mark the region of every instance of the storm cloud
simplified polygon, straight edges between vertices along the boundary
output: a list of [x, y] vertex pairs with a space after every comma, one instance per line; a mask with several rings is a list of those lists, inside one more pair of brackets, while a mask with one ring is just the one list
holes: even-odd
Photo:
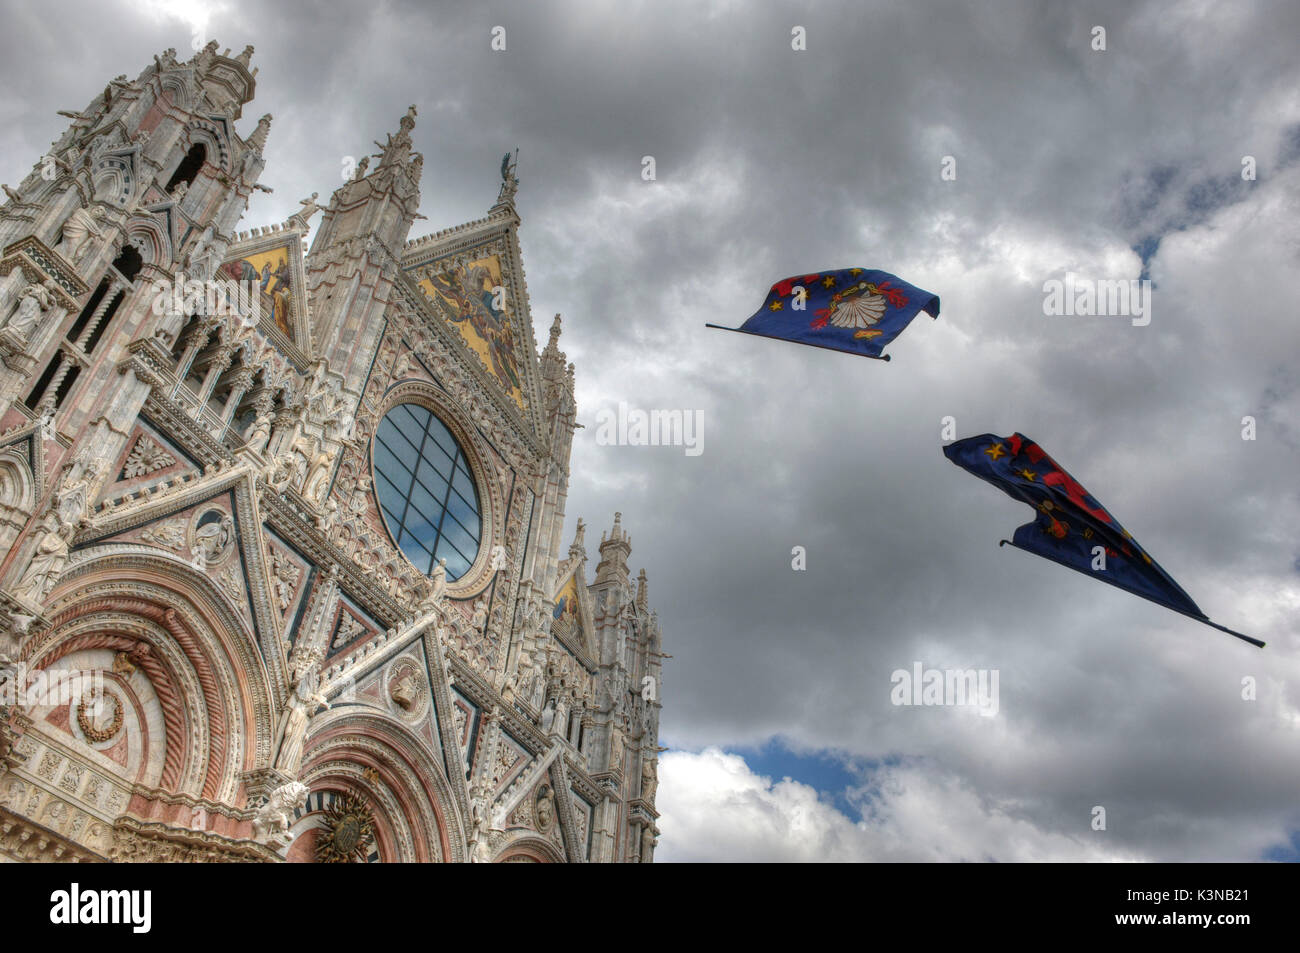
[[[1300, 297], [1300, 68], [1294, 55], [1300, 8], [1290, 4], [1129, 3], [928, 5], [678, 3], [312, 4], [85, 3], [38, 7], [4, 3], [0, 179], [15, 184], [65, 126], [56, 109], [82, 109], [113, 75], [135, 76], [164, 47], [256, 45], [257, 93], [239, 128], [274, 113], [263, 183], [242, 228], [283, 220], [314, 190], [326, 196], [414, 102], [416, 147], [426, 155], [418, 235], [483, 216], [495, 198], [501, 153], [518, 148], [520, 235], [537, 333], [563, 312], [563, 347], [576, 366], [579, 415], [567, 516], [589, 522], [588, 550], [620, 509], [664, 627], [663, 759], [659, 859], [1253, 859], [1294, 856], [1300, 824], [1300, 343], [1294, 302]], [[963, 435], [1022, 431], [1041, 443], [1120, 519], [1214, 619], [1269, 642], [1263, 652], [1125, 593], [997, 544], [1032, 513], [949, 463], [941, 455], [944, 417]], [[703, 328], [741, 323], [780, 277], [854, 265], [886, 269], [942, 297], [940, 319], [922, 316], [892, 345], [888, 364]], [[998, 670], [1001, 696], [996, 718], [957, 708], [892, 706], [890, 674], [920, 661], [929, 668]], [[1043, 314], [1043, 283], [1069, 272], [1095, 279], [1152, 279], [1152, 321]], [[598, 444], [596, 415], [619, 404], [702, 413], [704, 449]], [[833, 792], [798, 777], [802, 756], [836, 760], [855, 780]], [[790, 752], [791, 778], [755, 772], [737, 751], [775, 744]], [[489, 49], [496, 25], [506, 27], [506, 51]], [[807, 571], [791, 570], [794, 546], [806, 548]], [[806, 29], [807, 50], [791, 49], [793, 27]], [[1256, 419], [1256, 440], [1241, 439], [1245, 416]], [[1092, 829], [1095, 807], [1106, 808], [1106, 831]]]

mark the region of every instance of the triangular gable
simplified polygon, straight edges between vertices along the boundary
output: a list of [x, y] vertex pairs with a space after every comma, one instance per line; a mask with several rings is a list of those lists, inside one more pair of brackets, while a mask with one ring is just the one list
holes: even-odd
[[382, 630], [382, 626], [371, 619], [369, 615], [345, 595], [341, 594], [332, 620], [328, 628], [329, 636], [326, 646], [326, 660], [332, 659], [341, 652], [354, 651], [366, 640], [372, 638]]
[[261, 294], [261, 319], [257, 329], [299, 365], [309, 364], [313, 356], [308, 315], [303, 240], [305, 230], [297, 225], [285, 224], [241, 233], [239, 240], [228, 247], [223, 264], [219, 268], [219, 277], [254, 282]]
[[[114, 500], [112, 496], [90, 521], [90, 525], [74, 539], [73, 553], [108, 543], [128, 543], [152, 547], [206, 573], [256, 635], [268, 665], [280, 672], [285, 658], [280, 640], [284, 623], [271, 597], [272, 589], [265, 581], [270, 571], [260, 543], [262, 524], [249, 472], [237, 472], [181, 481], [152, 495]], [[205, 555], [216, 555], [210, 563]]]
[[[269, 582], [272, 604], [279, 614], [282, 633], [295, 633], [306, 606], [306, 595], [313, 588], [315, 567], [298, 549], [264, 525], [264, 542], [268, 558]], [[287, 648], [292, 648], [292, 643], [285, 637]]]
[[471, 752], [475, 751], [478, 745], [480, 714], [478, 706], [460, 691], [453, 687], [450, 692], [450, 699], [452, 722], [452, 732], [461, 754], [461, 765], [464, 770], [464, 776], [467, 781], [471, 774], [472, 764]]
[[537, 417], [540, 405], [540, 366], [513, 216], [497, 216], [409, 242], [403, 260], [403, 269], [423, 294], [430, 314], [452, 328], [506, 404], [535, 433], [541, 433]]
[[357, 679], [354, 687], [345, 689], [331, 701], [334, 708], [361, 705], [384, 713], [403, 725], [424, 742], [443, 764], [447, 762], [440, 734], [437, 706], [434, 699], [429, 663], [422, 641], [416, 640], [401, 652]]
[[[136, 215], [146, 214], [156, 222], [157, 226], [169, 243], [169, 253], [183, 244], [190, 231], [195, 230], [179, 216], [176, 202], [169, 197], [153, 202], [136, 211]], [[185, 234], [181, 236], [180, 231], [181, 226], [185, 226]]]
[[30, 481], [31, 498], [32, 502], [42, 497], [45, 491], [45, 451], [42, 436], [42, 422], [37, 420], [19, 426], [6, 433], [0, 445], [0, 453], [21, 459], [29, 471], [23, 482]]
[[109, 471], [110, 481], [105, 491], [106, 497], [122, 497], [187, 474], [196, 475], [203, 469], [177, 445], [142, 418], [137, 422]]

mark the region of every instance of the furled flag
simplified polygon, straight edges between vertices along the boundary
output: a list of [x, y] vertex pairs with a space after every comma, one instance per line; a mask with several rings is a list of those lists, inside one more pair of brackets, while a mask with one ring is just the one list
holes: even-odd
[[911, 321], [921, 309], [937, 319], [940, 299], [884, 271], [850, 268], [788, 278], [772, 286], [761, 308], [739, 328], [725, 328], [711, 323], [707, 326], [780, 339], [885, 360], [890, 358], [881, 352]]
[[1182, 588], [1169, 576], [1103, 506], [1033, 441], [1018, 432], [1007, 438], [986, 434], [956, 441], [943, 448], [949, 460], [1036, 509], [1036, 520], [1018, 528], [1009, 542], [1014, 546], [1072, 568], [1195, 619], [1262, 648], [1264, 643], [1211, 622]]

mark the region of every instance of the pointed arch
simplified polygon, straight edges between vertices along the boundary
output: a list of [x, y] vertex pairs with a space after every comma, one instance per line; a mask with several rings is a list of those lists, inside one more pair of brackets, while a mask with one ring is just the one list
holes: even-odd
[[[450, 784], [428, 744], [415, 736], [408, 727], [386, 714], [356, 705], [346, 705], [318, 715], [311, 723], [311, 731], [306, 742], [300, 779], [314, 791], [357, 794], [371, 804], [377, 844], [382, 860], [396, 862], [464, 861], [465, 828], [458, 812]], [[307, 853], [304, 845], [289, 850], [290, 859], [302, 859]]]

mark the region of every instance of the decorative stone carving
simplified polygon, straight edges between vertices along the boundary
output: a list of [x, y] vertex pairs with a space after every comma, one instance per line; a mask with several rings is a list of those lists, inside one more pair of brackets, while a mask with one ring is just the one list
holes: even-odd
[[278, 551], [273, 551], [271, 555], [271, 563], [273, 582], [272, 586], [276, 603], [282, 612], [287, 611], [292, 602], [293, 596], [301, 576], [301, 570], [299, 566], [295, 565], [289, 557]]
[[[124, 715], [124, 706], [122, 700], [114, 693], [105, 689], [102, 694], [92, 699], [81, 699], [76, 706], [76, 717], [78, 726], [87, 740], [94, 744], [106, 743], [116, 737], [122, 726]], [[103, 708], [111, 708], [111, 712], [105, 721]], [[107, 704], [111, 699], [112, 705]]]
[[123, 477], [129, 479], [145, 475], [176, 464], [176, 459], [164, 447], [144, 434], [140, 434], [126, 459], [122, 473]]
[[28, 635], [35, 616], [11, 610], [0, 612], [0, 669], [14, 664], [20, 656], [22, 645]]
[[391, 375], [392, 382], [396, 382], [409, 377], [412, 369], [413, 359], [411, 352], [408, 351], [401, 354], [394, 363]]
[[367, 631], [365, 626], [349, 613], [344, 612], [340, 618], [337, 634], [331, 645], [333, 649], [342, 648]]
[[543, 784], [538, 790], [535, 801], [534, 814], [538, 832], [547, 833], [554, 827], [556, 806], [552, 789], [549, 784]]
[[267, 800], [253, 820], [254, 837], [261, 842], [268, 842], [281, 847], [287, 839], [292, 815], [306, 800], [310, 792], [308, 786], [298, 781], [291, 781], [272, 791]]
[[[202, 281], [208, 280], [215, 271], [216, 263], [212, 260], [217, 258], [218, 247], [219, 242], [216, 236], [215, 225], [210, 224], [202, 233], [191, 250], [187, 260], [187, 266], [192, 278]], [[182, 195], [176, 195], [177, 202]]]
[[141, 532], [140, 537], [142, 541], [153, 543], [177, 551], [183, 550], [186, 543], [186, 521], [184, 517], [178, 517], [162, 523], [147, 527]]
[[193, 534], [193, 549], [196, 560], [208, 565], [218, 564], [233, 550], [235, 542], [235, 529], [233, 521], [229, 515], [219, 510], [208, 510], [198, 517]]

